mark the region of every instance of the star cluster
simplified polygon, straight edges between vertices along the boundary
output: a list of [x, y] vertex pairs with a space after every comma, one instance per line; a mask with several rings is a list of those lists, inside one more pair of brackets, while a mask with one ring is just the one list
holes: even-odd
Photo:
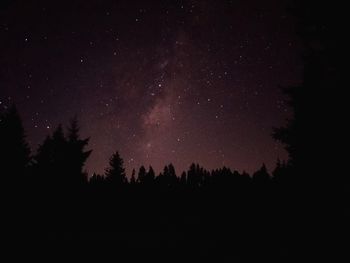
[[272, 128], [283, 125], [290, 114], [279, 87], [294, 85], [299, 82], [301, 69], [299, 44], [294, 33], [294, 20], [287, 14], [285, 1], [204, 1], [184, 0], [180, 1], [102, 1], [89, 1], [57, 2], [37, 1], [36, 4], [18, 1], [1, 5], [0, 14], [1, 61], [0, 78], [0, 108], [15, 102], [21, 113], [31, 146], [34, 150], [59, 123], [66, 124], [75, 114], [80, 121], [82, 135], [90, 137], [90, 147], [94, 150], [85, 168], [90, 172], [103, 172], [111, 153], [118, 149], [124, 159], [128, 173], [142, 165], [152, 165], [158, 173], [165, 164], [172, 162], [179, 171], [186, 169], [193, 162], [198, 162], [210, 170], [224, 165], [239, 170], [254, 171], [264, 162], [272, 169], [277, 158], [284, 159], [288, 157], [282, 147], [271, 138]]

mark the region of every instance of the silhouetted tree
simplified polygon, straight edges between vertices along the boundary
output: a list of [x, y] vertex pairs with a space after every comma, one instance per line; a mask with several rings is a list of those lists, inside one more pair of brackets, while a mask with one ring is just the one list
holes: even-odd
[[276, 166], [273, 172], [272, 171], [273, 178], [272, 178], [275, 182], [280, 183], [284, 180], [289, 170], [288, 169], [286, 164], [279, 159], [278, 159], [276, 163]]
[[83, 167], [87, 159], [92, 152], [84, 150], [88, 143], [89, 139], [79, 139], [79, 130], [77, 121], [75, 118], [68, 129], [68, 135], [66, 139], [61, 125], [60, 124], [54, 132], [52, 136], [48, 136], [39, 148], [35, 157], [35, 161], [34, 168], [41, 181], [51, 184], [55, 188], [63, 187], [64, 188], [70, 187], [71, 188], [81, 187], [87, 180], [86, 173], [83, 172]]
[[37, 153], [35, 157], [35, 170], [39, 180], [41, 181], [39, 183], [48, 184], [52, 187], [57, 188], [64, 187], [70, 183], [65, 177], [66, 172], [67, 173], [69, 165], [67, 149], [67, 141], [64, 135], [63, 130], [61, 125], [59, 125], [54, 132], [52, 136], [47, 136], [43, 143], [39, 147]]
[[24, 179], [25, 173], [29, 163], [30, 159], [30, 149], [25, 139], [25, 135], [21, 120], [15, 105], [13, 105], [5, 111], [0, 112], [0, 167], [2, 175], [1, 180], [6, 181], [7, 179], [12, 182]]
[[173, 165], [172, 164], [168, 164], [170, 165], [165, 166], [162, 173], [157, 177], [157, 180], [162, 187], [173, 187], [177, 185], [178, 179], [177, 180], [175, 169]]
[[185, 186], [187, 182], [187, 176], [185, 171], [183, 171], [180, 178], [180, 184], [183, 186]]
[[177, 183], [178, 181], [178, 177], [177, 179], [175, 168], [173, 164], [171, 162], [168, 166], [169, 175], [168, 173], [169, 179], [169, 185], [175, 186]]
[[157, 185], [161, 187], [161, 188], [165, 188], [167, 186], [167, 182], [166, 178], [167, 178], [169, 171], [168, 173], [168, 168], [166, 165], [163, 170], [163, 172], [159, 173], [159, 174], [156, 178]]
[[[345, 14], [343, 7], [340, 2], [335, 3], [326, 1], [308, 1], [294, 0], [295, 5], [292, 10], [297, 20], [297, 30], [303, 45], [303, 78], [300, 86], [289, 89], [290, 102], [294, 115], [287, 125], [277, 130], [274, 136], [285, 145], [290, 157], [287, 173], [291, 196], [293, 195], [293, 206], [299, 209], [293, 213], [300, 213], [306, 222], [312, 222], [300, 230], [300, 233], [315, 231], [311, 234], [316, 237], [314, 242], [306, 241], [315, 244], [320, 240], [321, 236], [328, 240], [336, 241], [342, 238], [324, 237], [328, 226], [341, 225], [339, 219], [335, 220], [334, 204], [343, 204], [343, 208], [349, 205], [342, 202], [349, 199], [349, 191], [350, 181], [348, 176], [337, 177], [341, 172], [336, 171], [339, 166], [339, 155], [336, 155], [337, 161], [333, 163], [331, 155], [339, 151], [338, 146], [343, 144], [342, 129], [336, 129], [343, 121], [339, 121], [339, 112], [343, 112], [347, 99], [344, 87], [345, 80], [343, 72], [344, 58], [344, 50], [343, 46]], [[322, 228], [321, 232], [318, 227], [314, 227], [316, 220]], [[314, 166], [310, 159], [317, 160]], [[319, 245], [316, 250], [321, 251]], [[342, 101], [341, 95], [346, 99]], [[339, 228], [339, 232], [344, 231]], [[325, 247], [329, 251], [329, 246]]]
[[109, 168], [106, 169], [105, 175], [106, 181], [113, 185], [117, 185], [120, 186], [128, 182], [125, 174], [124, 163], [117, 150], [116, 154], [115, 152], [110, 159], [109, 164]]
[[284, 146], [289, 155], [289, 165], [294, 166], [298, 157], [298, 153], [301, 149], [298, 149], [298, 133], [300, 133], [299, 128], [300, 130], [298, 117], [299, 115], [299, 106], [300, 102], [298, 101], [300, 96], [300, 87], [292, 87], [294, 88], [285, 89], [284, 91], [290, 98], [288, 103], [292, 108], [293, 106], [294, 116], [288, 120], [288, 122], [286, 126], [274, 129], [273, 137], [277, 140], [281, 142]]
[[142, 165], [139, 169], [137, 180], [137, 183], [144, 184], [146, 176], [146, 170], [144, 166]]
[[94, 186], [97, 187], [102, 186], [104, 184], [104, 180], [105, 181], [103, 176], [98, 174], [94, 173], [89, 180], [89, 183]]
[[68, 131], [67, 151], [68, 159], [69, 163], [68, 164], [67, 177], [70, 177], [71, 182], [76, 183], [74, 184], [80, 185], [86, 182], [87, 176], [86, 178], [86, 173], [83, 172], [83, 168], [85, 163], [87, 159], [90, 155], [92, 151], [85, 151], [84, 149], [88, 144], [89, 138], [84, 139], [80, 139], [79, 132], [78, 122], [75, 117], [71, 122]]
[[130, 184], [133, 185], [137, 184], [136, 183], [136, 179], [135, 176], [136, 172], [134, 168], [132, 171], [132, 172], [130, 180]]
[[253, 174], [253, 181], [259, 185], [268, 183], [270, 179], [270, 176], [264, 163], [261, 168]]
[[198, 163], [197, 165], [193, 163], [192, 163], [187, 173], [187, 183], [190, 187], [195, 188], [202, 186], [203, 181], [202, 180], [202, 171]]
[[146, 183], [149, 185], [153, 183], [155, 179], [155, 173], [152, 167], [153, 166], [149, 166], [149, 169], [146, 175]]
[[[274, 130], [274, 138], [283, 143], [289, 155], [289, 160], [288, 164], [291, 169], [297, 169], [293, 176], [297, 180], [300, 175], [305, 183], [311, 184], [322, 181], [325, 167], [316, 173], [311, 171], [319, 167], [311, 167], [309, 160], [311, 156], [317, 156], [319, 162], [329, 163], [328, 156], [324, 154], [327, 147], [338, 144], [333, 141], [338, 135], [331, 137], [330, 135], [338, 124], [333, 122], [338, 118], [334, 118], [335, 114], [330, 114], [331, 107], [325, 107], [331, 100], [332, 96], [338, 96], [341, 92], [344, 85], [340, 83], [343, 51], [340, 47], [343, 42], [342, 35], [343, 35], [342, 24], [342, 15], [338, 14], [340, 5], [336, 4], [332, 5], [328, 2], [310, 1], [305, 1], [295, 0], [291, 11], [295, 16], [297, 23], [297, 32], [303, 44], [303, 51], [302, 56], [304, 65], [301, 85], [286, 89], [289, 98], [288, 102], [292, 109], [293, 115], [288, 121], [286, 126]], [[330, 141], [323, 138], [332, 138]], [[336, 104], [343, 105], [341, 102]], [[297, 181], [296, 185], [300, 185]]]

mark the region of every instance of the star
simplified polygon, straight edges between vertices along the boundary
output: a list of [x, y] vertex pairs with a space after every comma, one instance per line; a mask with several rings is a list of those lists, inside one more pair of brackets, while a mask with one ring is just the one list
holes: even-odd
[[[95, 172], [103, 174], [111, 153], [119, 149], [125, 159], [126, 172], [147, 162], [160, 172], [168, 161], [174, 161], [178, 171], [187, 169], [190, 161], [197, 161], [208, 169], [216, 169], [222, 165], [220, 149], [225, 150], [225, 164], [238, 169], [252, 171], [266, 161], [271, 167], [277, 156], [287, 157], [282, 147], [275, 151], [264, 150], [275, 146], [269, 127], [279, 127], [291, 114], [278, 87], [299, 82], [298, 42], [292, 30], [295, 21], [287, 16], [282, 23], [280, 19], [285, 13], [283, 4], [248, 9], [239, 0], [236, 4], [206, 1], [198, 5], [196, 1], [178, 2], [174, 5], [162, 0], [137, 6], [131, 1], [126, 1], [121, 4], [102, 4], [101, 9], [90, 12], [73, 4], [68, 15], [49, 1], [43, 6], [31, 7], [28, 1], [20, 1], [15, 7], [3, 9], [1, 40], [6, 44], [2, 45], [2, 71], [0, 99], [1, 108], [16, 102], [33, 151], [44, 139], [48, 131], [61, 124], [65, 128], [73, 116], [77, 114], [82, 136], [90, 137], [89, 146], [93, 151], [84, 168], [90, 173]], [[91, 7], [99, 1], [92, 0]]]

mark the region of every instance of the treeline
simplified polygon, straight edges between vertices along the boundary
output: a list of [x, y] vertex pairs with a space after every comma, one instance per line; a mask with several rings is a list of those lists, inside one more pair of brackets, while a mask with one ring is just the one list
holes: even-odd
[[54, 188], [71, 189], [85, 187], [89, 185], [98, 187], [108, 185], [115, 190], [123, 186], [128, 186], [167, 188], [186, 187], [190, 189], [204, 188], [213, 185], [228, 185], [250, 183], [262, 185], [283, 180], [283, 176], [287, 173], [288, 165], [278, 160], [276, 167], [270, 175], [264, 164], [260, 169], [251, 175], [245, 172], [241, 173], [226, 167], [209, 171], [194, 162], [187, 171], [177, 174], [173, 164], [166, 165], [163, 170], [157, 176], [152, 166], [147, 169], [142, 165], [137, 172], [133, 170], [129, 180], [126, 174], [123, 161], [117, 150], [111, 157], [103, 175], [95, 174], [89, 178], [84, 170], [84, 165], [93, 150], [87, 150], [89, 138], [80, 139], [78, 121], [74, 118], [65, 132], [60, 124], [52, 134], [47, 136], [33, 156], [25, 138], [25, 134], [19, 114], [13, 104], [10, 108], [2, 110], [0, 119], [1, 149], [1, 169], [5, 180], [16, 184], [27, 183], [32, 180], [38, 186]]
[[[157, 175], [152, 167], [141, 166], [138, 171], [133, 170], [130, 179], [126, 176], [123, 160], [117, 151], [113, 154], [103, 175], [94, 174], [89, 179], [83, 168], [92, 151], [88, 149], [89, 139], [80, 138], [77, 119], [73, 119], [65, 132], [61, 125], [51, 134], [47, 136], [35, 154], [31, 154], [17, 109], [13, 106], [2, 111], [0, 121], [1, 159], [1, 188], [6, 197], [6, 214], [11, 216], [7, 223], [12, 237], [15, 232], [18, 237], [34, 236], [46, 240], [64, 241], [89, 240], [112, 240], [120, 245], [119, 251], [133, 247], [142, 233], [149, 233], [147, 244], [136, 244], [137, 250], [145, 252], [155, 247], [159, 248], [163, 254], [185, 255], [190, 254], [205, 258], [210, 255], [216, 258], [221, 250], [225, 251], [222, 256], [233, 250], [241, 256], [254, 258], [264, 253], [279, 259], [281, 255], [274, 252], [290, 249], [290, 237], [297, 227], [296, 210], [293, 206], [295, 195], [291, 194], [293, 190], [293, 184], [288, 183], [292, 170], [289, 164], [278, 161], [274, 170], [270, 175], [264, 165], [257, 171], [251, 175], [234, 171], [226, 167], [209, 171], [197, 164], [192, 164], [187, 171], [178, 174], [172, 164], [166, 165], [163, 170]], [[174, 252], [173, 249], [182, 247], [187, 250]], [[137, 236], [129, 240], [130, 232]], [[156, 239], [157, 235], [162, 235], [162, 239]], [[247, 253], [253, 249], [255, 253]], [[196, 251], [201, 251], [199, 256]]]

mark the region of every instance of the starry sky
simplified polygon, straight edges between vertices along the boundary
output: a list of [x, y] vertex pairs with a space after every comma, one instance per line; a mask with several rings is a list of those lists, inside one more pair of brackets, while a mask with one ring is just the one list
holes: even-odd
[[287, 155], [282, 146], [271, 138], [272, 128], [281, 126], [291, 114], [280, 88], [299, 84], [301, 77], [301, 48], [295, 29], [295, 20], [287, 11], [287, 1], [254, 1], [250, 0], [214, 1], [174, 0], [152, 1], [0, 1], [0, 107], [6, 107], [14, 101], [21, 114], [29, 142], [34, 152], [38, 146], [61, 122], [65, 127], [76, 114], [80, 122], [82, 137], [91, 137], [89, 145], [93, 152], [85, 167], [89, 174], [95, 172], [102, 173], [108, 164], [108, 158], [117, 149], [123, 157], [128, 175], [132, 168], [138, 169], [140, 165], [152, 165], [158, 173], [165, 164], [172, 162], [180, 173], [194, 161], [209, 169], [228, 166], [239, 171], [254, 172], [265, 162], [270, 171], [274, 166], [277, 158], [286, 159]]

